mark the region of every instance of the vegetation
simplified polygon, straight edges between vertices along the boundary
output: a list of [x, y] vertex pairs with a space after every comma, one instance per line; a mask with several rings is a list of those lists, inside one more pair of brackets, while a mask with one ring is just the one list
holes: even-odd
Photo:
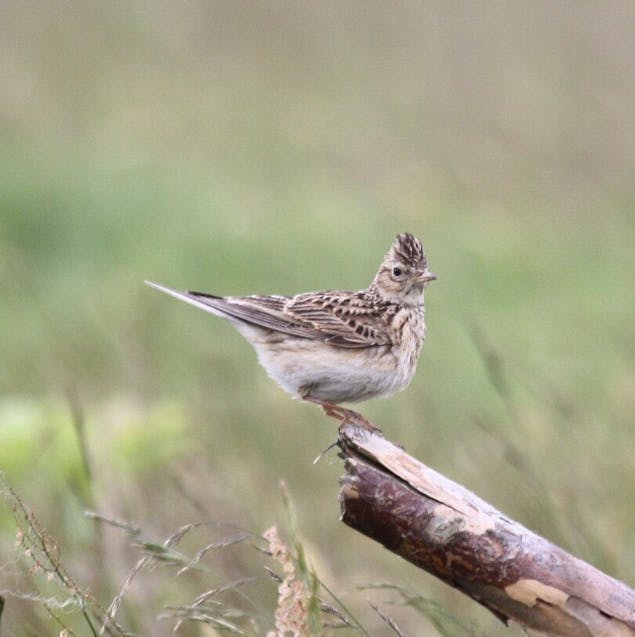
[[[431, 268], [439, 277], [426, 294], [428, 336], [416, 378], [406, 393], [359, 406], [362, 412], [418, 457], [549, 539], [627, 583], [635, 584], [633, 417], [635, 410], [635, 217], [632, 59], [635, 43], [632, 11], [620, 2], [586, 3], [572, 17], [564, 6], [421, 3], [191, 3], [4, 3], [0, 25], [0, 57], [7, 72], [0, 91], [0, 456], [5, 504], [0, 510], [0, 589], [5, 600], [0, 626], [9, 635], [93, 634], [122, 590], [115, 619], [122, 632], [159, 636], [171, 634], [182, 610], [207, 591], [224, 589], [217, 617], [249, 635], [273, 630], [280, 583], [285, 571], [261, 535], [276, 525], [289, 564], [295, 560], [314, 621], [348, 623], [337, 634], [395, 635], [389, 619], [406, 635], [519, 635], [467, 600], [338, 523], [337, 489], [341, 465], [332, 451], [314, 466], [311, 461], [335, 439], [334, 424], [314, 407], [291, 400], [266, 377], [250, 347], [224, 322], [143, 287], [143, 279], [222, 294], [364, 287], [396, 232], [408, 230], [424, 238]], [[284, 479], [295, 505], [299, 531], [294, 531], [277, 486]], [[207, 635], [201, 622], [183, 621], [177, 635]], [[342, 615], [336, 619], [314, 605], [324, 603]], [[129, 573], [146, 559], [127, 586]]]

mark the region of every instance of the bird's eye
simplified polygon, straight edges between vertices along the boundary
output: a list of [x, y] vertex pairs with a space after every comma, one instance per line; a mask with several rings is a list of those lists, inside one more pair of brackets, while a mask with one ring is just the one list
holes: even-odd
[[401, 267], [395, 266], [392, 272], [395, 277], [400, 277], [403, 273], [403, 271]]

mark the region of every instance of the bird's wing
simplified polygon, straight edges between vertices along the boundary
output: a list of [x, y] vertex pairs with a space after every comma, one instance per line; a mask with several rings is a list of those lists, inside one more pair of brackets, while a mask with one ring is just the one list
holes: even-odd
[[193, 291], [182, 292], [148, 281], [148, 285], [204, 310], [227, 318], [240, 320], [264, 328], [299, 337], [322, 341], [339, 347], [358, 348], [389, 344], [390, 340], [385, 320], [386, 308], [380, 308], [362, 293], [328, 291], [302, 294], [292, 297], [272, 295], [262, 296], [221, 297]]
[[367, 347], [390, 344], [391, 340], [388, 328], [390, 317], [393, 313], [393, 306], [382, 302], [363, 291], [357, 292], [326, 291], [300, 294], [292, 298], [285, 308], [286, 314], [304, 323], [308, 323], [316, 333], [316, 337], [336, 346], [352, 348]]

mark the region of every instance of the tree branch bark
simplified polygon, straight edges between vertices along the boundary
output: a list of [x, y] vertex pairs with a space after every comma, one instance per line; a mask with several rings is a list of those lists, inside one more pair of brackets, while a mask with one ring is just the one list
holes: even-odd
[[635, 637], [635, 591], [508, 518], [471, 492], [431, 469], [382, 436], [379, 430], [371, 431], [368, 422], [351, 411], [340, 426], [338, 444], [345, 462], [346, 473], [341, 479], [340, 504], [344, 523], [382, 544], [388, 549], [461, 591], [490, 610], [504, 622], [515, 621], [535, 635], [554, 637]]

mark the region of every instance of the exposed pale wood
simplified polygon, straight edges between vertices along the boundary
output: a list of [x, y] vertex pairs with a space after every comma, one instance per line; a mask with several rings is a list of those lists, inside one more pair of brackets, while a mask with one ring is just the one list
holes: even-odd
[[339, 443], [345, 462], [346, 473], [341, 480], [340, 502], [343, 522], [381, 543], [390, 550], [456, 588], [486, 607], [505, 622], [514, 621], [526, 627], [530, 634], [557, 637], [635, 637], [635, 591], [508, 518], [471, 492], [431, 469], [382, 436], [381, 432], [370, 430], [368, 422], [351, 411], [339, 428]]

